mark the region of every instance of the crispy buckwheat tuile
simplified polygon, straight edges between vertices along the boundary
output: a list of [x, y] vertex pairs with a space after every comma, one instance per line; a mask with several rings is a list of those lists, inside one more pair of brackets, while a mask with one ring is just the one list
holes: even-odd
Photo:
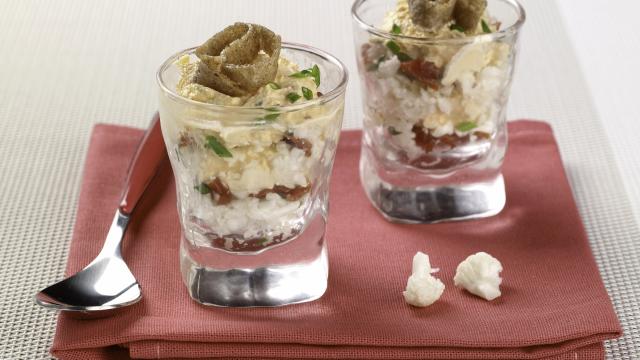
[[452, 15], [456, 4], [456, 0], [409, 0], [408, 3], [412, 21], [416, 24], [425, 27], [425, 28], [434, 30], [439, 28], [451, 21]]
[[227, 95], [235, 97], [249, 96], [275, 79], [277, 71], [281, 45], [281, 38], [270, 30], [260, 25], [241, 23], [235, 23], [212, 37], [196, 50], [196, 55], [201, 61], [194, 79], [196, 83], [209, 87]]
[[454, 12], [454, 16], [456, 23], [462, 27], [467, 31], [471, 31], [476, 28], [487, 7], [487, 0], [457, 0]]

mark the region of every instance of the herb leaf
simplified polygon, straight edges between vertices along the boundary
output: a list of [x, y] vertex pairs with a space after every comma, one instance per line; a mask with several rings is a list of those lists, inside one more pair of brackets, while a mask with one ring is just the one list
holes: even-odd
[[401, 62], [407, 62], [412, 60], [412, 58], [410, 56], [403, 52], [401, 52], [397, 54], [396, 55]]
[[194, 189], [198, 191], [201, 194], [205, 195], [210, 193], [211, 191], [211, 190], [207, 184], [203, 182], [198, 185], [194, 186]]
[[297, 100], [301, 98], [301, 96], [299, 94], [291, 92], [286, 95], [286, 97], [291, 103], [295, 103]]
[[268, 121], [272, 121], [276, 120], [279, 116], [281, 114], [277, 113], [273, 113], [265, 116], [264, 119]]
[[401, 34], [402, 30], [401, 27], [394, 23], [392, 27], [391, 33], [394, 34]]
[[386, 46], [393, 54], [397, 56], [400, 61], [403, 62], [411, 61], [412, 59], [410, 56], [403, 52], [402, 51], [399, 45], [394, 41], [391, 40], [386, 42]]
[[486, 20], [482, 19], [481, 22], [482, 29], [484, 33], [490, 33], [492, 32], [490, 27], [489, 26], [485, 21]]
[[215, 136], [209, 135], [207, 136], [206, 137], [206, 141], [205, 148], [208, 148], [212, 150], [220, 157], [224, 158], [228, 158], [232, 157], [232, 155], [229, 151]]
[[274, 82], [270, 82], [269, 84], [268, 82], [269, 87], [270, 87], [274, 90], [282, 89], [281, 88], [281, 86]]
[[454, 23], [449, 27], [451, 31], [452, 30], [461, 32], [465, 32], [465, 29], [460, 25]]
[[386, 44], [386, 46], [391, 52], [395, 54], [401, 52], [401, 49], [399, 45], [394, 41], [388, 41]]
[[264, 117], [256, 119], [256, 121], [272, 121], [276, 120], [279, 116], [280, 114], [278, 109], [274, 107], [269, 107], [271, 108], [266, 108], [265, 110], [271, 113], [264, 116]]
[[320, 70], [318, 66], [319, 65], [314, 65], [311, 70], [311, 75], [314, 79], [316, 86], [320, 86]]
[[305, 87], [302, 87], [302, 91], [303, 95], [306, 100], [310, 100], [313, 99], [313, 92], [309, 89]]
[[318, 66], [319, 65], [314, 65], [312, 68], [306, 69], [296, 73], [294, 73], [288, 76], [295, 78], [300, 78], [311, 77], [313, 78], [316, 85], [316, 86], [320, 86], [320, 70]]
[[389, 134], [393, 136], [403, 134], [394, 127], [389, 125], [388, 130]]
[[456, 125], [456, 130], [460, 131], [461, 132], [467, 132], [472, 130], [476, 128], [477, 126], [478, 125], [474, 122], [466, 121]]

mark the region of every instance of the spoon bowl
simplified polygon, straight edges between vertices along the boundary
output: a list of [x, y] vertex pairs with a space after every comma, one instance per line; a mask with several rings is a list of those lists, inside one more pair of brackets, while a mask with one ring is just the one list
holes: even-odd
[[44, 289], [37, 294], [35, 298], [39, 305], [57, 310], [76, 311], [97, 311], [110, 310], [134, 304], [140, 300], [142, 296], [140, 287], [135, 278], [122, 258], [120, 252], [120, 234], [124, 234], [128, 221], [128, 217], [118, 211], [108, 235], [105, 246], [98, 257], [82, 270], [74, 275]]
[[96, 258], [81, 271], [44, 289], [35, 295], [36, 303], [46, 308], [71, 312], [83, 318], [108, 316], [118, 309], [137, 303], [142, 298], [141, 287], [123, 259], [121, 251], [121, 243], [135, 207], [166, 155], [160, 127], [159, 117], [156, 113], [150, 126], [138, 147], [128, 173], [125, 190], [102, 249]]

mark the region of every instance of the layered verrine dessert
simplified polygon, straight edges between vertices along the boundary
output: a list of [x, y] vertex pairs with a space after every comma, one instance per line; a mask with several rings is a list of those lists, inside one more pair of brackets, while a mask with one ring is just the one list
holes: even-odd
[[[265, 27], [254, 24], [236, 23], [215, 35], [198, 48], [185, 51], [169, 60], [163, 85], [174, 86], [161, 92], [161, 121], [176, 180], [180, 216], [183, 227], [183, 258], [188, 258], [182, 269], [189, 284], [195, 268], [208, 267], [217, 269], [264, 268], [296, 264], [296, 259], [310, 261], [320, 256], [324, 248], [323, 238], [329, 177], [339, 136], [343, 112], [346, 75], [340, 63], [328, 55], [303, 46], [281, 43], [280, 37]], [[312, 242], [312, 246], [302, 244], [292, 245], [301, 248], [288, 256], [281, 248], [277, 257], [271, 249], [290, 242]], [[238, 258], [232, 255], [255, 255]], [[311, 226], [319, 221], [323, 226]], [[307, 233], [310, 227], [315, 234]]]
[[[493, 202], [492, 209], [480, 204], [477, 209], [463, 212], [443, 210], [443, 204], [425, 204], [413, 198], [413, 205], [406, 205], [410, 191], [436, 194], [444, 188], [455, 189], [479, 183], [489, 184], [493, 192], [504, 192], [499, 170], [506, 147], [505, 110], [513, 69], [517, 31], [525, 17], [520, 8], [513, 0], [399, 0], [395, 2], [381, 0], [357, 0], [354, 7], [357, 55], [363, 88], [364, 121], [365, 135], [361, 165], [363, 181], [368, 194], [376, 206], [392, 219], [403, 220], [401, 206], [410, 213], [408, 221], [427, 222], [496, 214], [495, 206], [502, 208], [504, 201]], [[403, 204], [393, 204], [393, 190], [400, 190]], [[488, 5], [492, 5], [503, 18], [493, 15]], [[449, 197], [442, 201], [450, 204], [456, 202]], [[426, 208], [422, 214], [416, 207]]]

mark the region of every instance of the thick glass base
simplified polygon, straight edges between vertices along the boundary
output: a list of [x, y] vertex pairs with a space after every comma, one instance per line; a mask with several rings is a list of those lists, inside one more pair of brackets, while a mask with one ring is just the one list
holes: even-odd
[[281, 245], [252, 253], [235, 253], [213, 248], [197, 247], [183, 237], [180, 254], [182, 276], [190, 296], [197, 302], [206, 305], [229, 307], [272, 307], [312, 301], [321, 297], [327, 288], [328, 270], [328, 260], [326, 247], [324, 241], [324, 219], [318, 215], [301, 235]]
[[439, 179], [432, 185], [409, 187], [396, 186], [382, 180], [367, 162], [368, 158], [362, 157], [360, 167], [361, 179], [366, 193], [375, 208], [389, 221], [403, 223], [434, 223], [446, 221], [455, 221], [489, 217], [497, 214], [504, 208], [506, 201], [504, 182], [502, 175], [498, 172], [493, 176], [478, 178], [476, 182], [448, 182], [444, 179]]

